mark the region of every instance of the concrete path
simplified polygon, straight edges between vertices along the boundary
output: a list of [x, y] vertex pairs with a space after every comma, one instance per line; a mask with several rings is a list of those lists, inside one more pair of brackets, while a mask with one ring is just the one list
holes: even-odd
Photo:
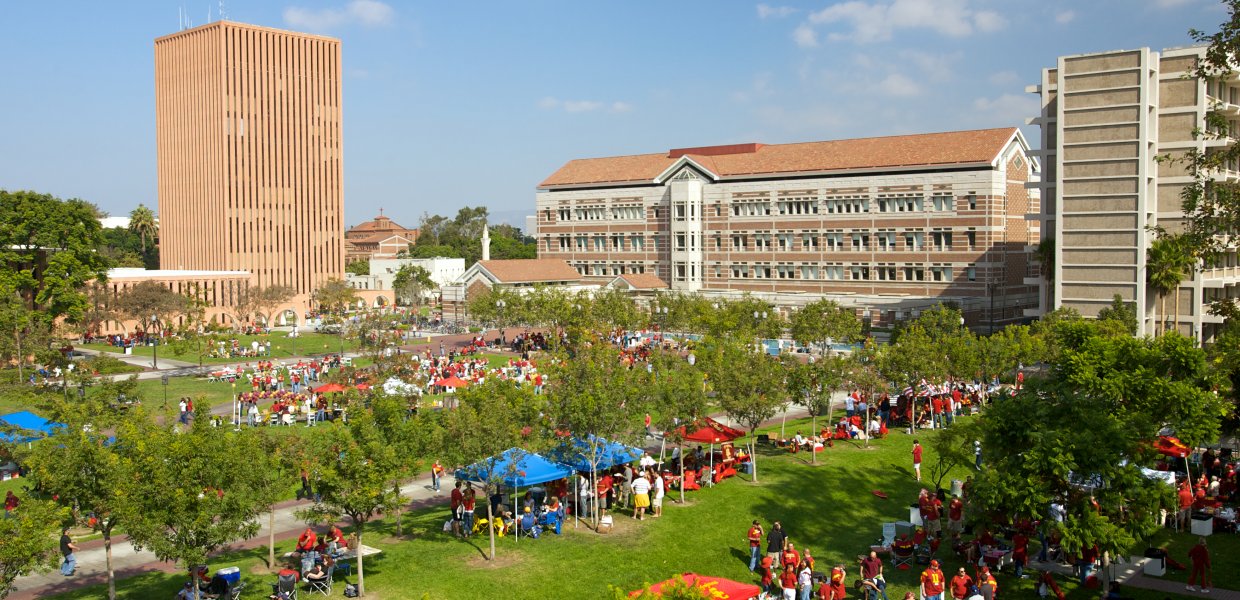
[[[83, 587], [89, 585], [106, 583], [106, 559], [102, 540], [93, 540], [79, 545], [83, 548], [76, 553], [77, 571], [73, 577], [63, 577], [57, 569], [49, 573], [25, 576], [16, 579], [10, 600], [30, 600]], [[123, 589], [122, 579], [151, 571], [174, 573], [186, 572], [182, 566], [159, 561], [150, 551], [137, 551], [126, 537], [113, 542], [113, 566], [119, 589]], [[436, 494], [431, 488], [430, 477], [415, 480], [402, 486], [401, 491], [408, 501], [407, 508], [416, 509], [447, 502], [455, 479], [446, 474], [441, 481], [442, 494]], [[296, 516], [297, 511], [310, 505], [310, 501], [288, 501], [278, 505], [275, 511], [275, 528], [277, 542], [296, 538], [305, 530], [306, 522]], [[259, 518], [261, 529], [255, 537], [235, 544], [220, 551], [225, 552], [266, 546], [269, 538], [269, 516], [265, 514]], [[251, 576], [247, 581], [250, 586], [264, 584]], [[223, 565], [212, 564], [212, 570]]]
[[[1240, 592], [1212, 587], [1208, 593], [1197, 592], [1187, 590], [1182, 582], [1144, 575], [1143, 563], [1127, 561], [1111, 565], [1110, 580], [1121, 582], [1121, 586], [1151, 590], [1169, 594], [1198, 596], [1205, 598], [1227, 600], [1240, 600]], [[1029, 565], [1030, 570], [1050, 571], [1064, 578], [1075, 578], [1072, 566], [1059, 563], [1030, 560]]]

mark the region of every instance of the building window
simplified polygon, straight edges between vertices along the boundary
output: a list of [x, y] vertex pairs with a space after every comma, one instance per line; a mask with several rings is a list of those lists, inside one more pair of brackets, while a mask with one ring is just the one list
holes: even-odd
[[897, 281], [897, 271], [895, 266], [891, 265], [880, 265], [876, 267], [877, 279], [880, 281]]
[[791, 198], [777, 202], [777, 211], [779, 215], [805, 215], [818, 214], [818, 204], [816, 200], [805, 198]]
[[559, 246], [560, 250], [566, 251], [571, 250], [571, 244], [569, 236], [559, 236]]
[[778, 279], [795, 279], [796, 271], [794, 267], [790, 266], [778, 266], [776, 269]]
[[630, 243], [633, 250], [638, 251], [642, 251], [644, 248], [644, 237], [640, 235], [634, 234], [630, 236]]
[[619, 206], [612, 208], [612, 215], [614, 220], [642, 220], [643, 208], [640, 206]]
[[954, 211], [954, 206], [953, 197], [948, 195], [936, 195], [932, 197], [932, 202], [933, 210], [937, 212]]
[[841, 265], [827, 265], [823, 267], [824, 279], [831, 280], [844, 280], [844, 267]]
[[744, 277], [745, 269], [744, 265], [731, 265], [731, 277], [734, 279], [739, 279]]
[[762, 201], [743, 201], [739, 202], [735, 201], [732, 204], [732, 216], [743, 217], [770, 216], [771, 210], [769, 201], [764, 200]]
[[732, 242], [732, 251], [742, 251], [746, 249], [747, 244], [746, 235], [737, 235], [733, 234], [731, 238]]
[[593, 236], [594, 250], [597, 252], [602, 252], [606, 250], [606, 237], [600, 235], [600, 236]]
[[801, 279], [812, 280], [817, 280], [819, 277], [819, 267], [815, 265], [803, 265], [800, 267], [801, 275]]
[[924, 232], [916, 231], [907, 231], [904, 233], [905, 249], [907, 251], [919, 251], [924, 249]]
[[925, 273], [923, 268], [919, 266], [906, 266], [903, 268], [904, 272], [904, 281], [925, 281]]
[[895, 251], [896, 247], [896, 233], [893, 231], [879, 231], [876, 236], [877, 249], [884, 252]]
[[976, 229], [970, 228], [966, 233], [967, 243], [970, 250], [974, 249], [976, 245]]
[[817, 251], [819, 247], [817, 235], [812, 233], [802, 233], [802, 249], [806, 251]]
[[869, 212], [869, 200], [865, 198], [842, 198], [838, 199], [830, 199], [825, 202], [826, 206], [826, 212], [829, 214], [857, 214]]
[[855, 231], [851, 232], [852, 251], [866, 251], [869, 247], [869, 236], [868, 232]]
[[754, 234], [755, 246], [755, 250], [762, 251], [771, 251], [772, 239], [771, 234]]
[[868, 266], [858, 265], [849, 266], [849, 279], [862, 281], [870, 279], [870, 269]]
[[682, 233], [678, 233], [676, 236], [676, 245], [675, 250], [682, 251], [686, 250], [686, 235]]
[[824, 235], [825, 244], [828, 251], [839, 251], [843, 249], [843, 232], [830, 232]]
[[967, 267], [966, 271], [967, 281], [976, 281], [976, 271], [975, 267]]
[[777, 235], [777, 246], [780, 251], [788, 252], [794, 250], [794, 244], [795, 236], [790, 233], [786, 233]]
[[951, 249], [952, 239], [952, 235], [951, 231], [937, 230], [932, 232], [932, 246], [935, 251], [946, 251]]
[[558, 212], [558, 221], [569, 221], [572, 217], [572, 213], [571, 209], [567, 208], [559, 208], [557, 212]]
[[677, 263], [675, 266], [675, 277], [677, 281], [684, 281], [686, 278], [686, 265], [683, 263]]
[[937, 282], [952, 282], [952, 268], [949, 266], [931, 266], [931, 280]]
[[588, 251], [588, 237], [583, 235], [584, 236], [576, 236], [576, 246], [578, 251]]
[[772, 271], [770, 265], [755, 265], [754, 268], [754, 278], [770, 279], [772, 276]]
[[676, 203], [674, 206], [674, 217], [676, 221], [684, 221], [686, 217], [686, 208], [685, 204], [681, 203]]
[[969, 210], [977, 210], [977, 198], [975, 192], [970, 192], [967, 194], [967, 198]]

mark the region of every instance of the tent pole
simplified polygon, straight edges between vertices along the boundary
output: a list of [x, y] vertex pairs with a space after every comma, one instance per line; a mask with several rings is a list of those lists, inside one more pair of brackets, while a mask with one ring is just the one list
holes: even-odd
[[708, 475], [709, 479], [707, 480], [712, 488], [714, 483], [713, 480], [714, 471], [713, 464], [713, 441], [710, 445], [710, 472]]

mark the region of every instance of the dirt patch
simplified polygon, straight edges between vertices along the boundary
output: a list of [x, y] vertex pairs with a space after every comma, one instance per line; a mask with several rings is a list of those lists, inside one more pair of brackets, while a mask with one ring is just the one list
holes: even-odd
[[478, 541], [479, 552], [471, 555], [466, 562], [470, 568], [487, 569], [503, 569], [522, 564], [525, 560], [525, 556], [509, 547], [501, 547], [501, 540], [497, 538], [497, 545], [496, 556], [494, 560], [487, 560], [487, 554], [489, 550], [489, 541], [484, 538]]

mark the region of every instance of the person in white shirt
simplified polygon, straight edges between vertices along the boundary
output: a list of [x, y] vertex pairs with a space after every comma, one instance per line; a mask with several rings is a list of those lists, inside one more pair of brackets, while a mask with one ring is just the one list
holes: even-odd
[[633, 518], [639, 520], [643, 520], [646, 509], [651, 503], [649, 493], [651, 489], [651, 485], [650, 481], [646, 479], [645, 472], [639, 472], [637, 477], [633, 482], [631, 487], [634, 495], [634, 509]]
[[657, 518], [661, 516], [663, 501], [665, 494], [665, 483], [662, 477], [652, 468], [650, 471], [650, 477], [653, 482], [653, 497], [651, 502], [652, 506], [653, 517]]

